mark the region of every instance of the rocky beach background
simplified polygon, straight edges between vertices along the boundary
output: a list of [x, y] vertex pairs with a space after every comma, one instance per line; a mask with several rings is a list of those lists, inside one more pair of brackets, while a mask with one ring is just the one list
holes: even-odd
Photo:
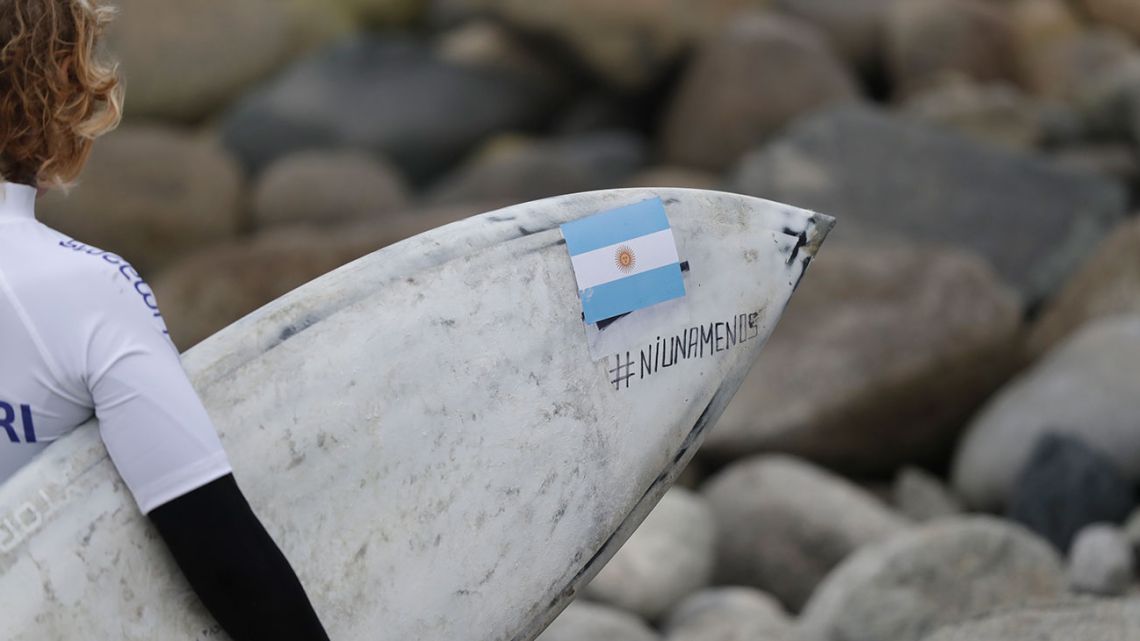
[[600, 575], [542, 637], [542, 641], [885, 641], [1140, 640], [1140, 595], [1135, 568], [1140, 539], [1140, 217], [1140, 0], [118, 0], [121, 14], [108, 39], [127, 79], [126, 123], [99, 144], [77, 189], [40, 202], [40, 219], [79, 239], [128, 258], [152, 282], [174, 341], [182, 350], [285, 292], [360, 255], [442, 224], [509, 204], [570, 192], [628, 186], [723, 188], [833, 214], [840, 221], [747, 382], [683, 478]]

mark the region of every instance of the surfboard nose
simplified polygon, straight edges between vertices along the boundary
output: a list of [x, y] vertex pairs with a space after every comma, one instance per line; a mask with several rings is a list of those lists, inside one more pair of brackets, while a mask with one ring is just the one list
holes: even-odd
[[813, 213], [811, 220], [811, 224], [807, 232], [807, 243], [805, 248], [805, 252], [814, 259], [819, 248], [835, 226], [837, 222], [835, 218], [825, 214], [817, 213]]

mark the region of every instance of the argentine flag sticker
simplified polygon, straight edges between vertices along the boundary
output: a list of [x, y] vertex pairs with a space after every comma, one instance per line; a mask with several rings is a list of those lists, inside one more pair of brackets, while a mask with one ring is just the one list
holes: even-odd
[[661, 199], [655, 198], [560, 225], [569, 250], [583, 308], [585, 323], [592, 324], [685, 295], [680, 263], [674, 237]]

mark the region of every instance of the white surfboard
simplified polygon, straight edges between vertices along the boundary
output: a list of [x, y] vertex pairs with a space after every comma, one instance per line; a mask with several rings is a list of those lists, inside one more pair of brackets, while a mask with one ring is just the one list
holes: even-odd
[[[830, 227], [831, 218], [766, 201], [716, 192], [638, 188], [578, 194], [512, 207], [451, 224], [373, 253], [293, 291], [186, 352], [183, 362], [218, 427], [241, 484], [255, 509], [297, 570], [333, 640], [530, 641], [553, 619], [637, 527], [692, 455], [739, 385]], [[0, 487], [0, 638], [12, 641], [95, 639], [198, 641], [226, 638], [202, 609], [120, 481], [95, 430], [85, 426], [62, 440]], [[601, 331], [584, 325], [572, 268], [558, 224], [650, 198], [662, 198], [683, 260], [686, 297], [621, 317]], [[593, 360], [589, 343], [613, 355]]]

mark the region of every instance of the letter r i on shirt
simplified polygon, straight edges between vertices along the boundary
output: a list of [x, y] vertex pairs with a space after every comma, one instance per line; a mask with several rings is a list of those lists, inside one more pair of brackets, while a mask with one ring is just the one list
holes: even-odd
[[20, 443], [16, 428], [18, 423], [22, 423], [22, 430], [24, 438], [23, 443], [37, 443], [31, 409], [29, 405], [23, 404], [18, 406], [18, 415], [15, 407], [5, 402], [0, 401], [0, 427], [12, 443]]

